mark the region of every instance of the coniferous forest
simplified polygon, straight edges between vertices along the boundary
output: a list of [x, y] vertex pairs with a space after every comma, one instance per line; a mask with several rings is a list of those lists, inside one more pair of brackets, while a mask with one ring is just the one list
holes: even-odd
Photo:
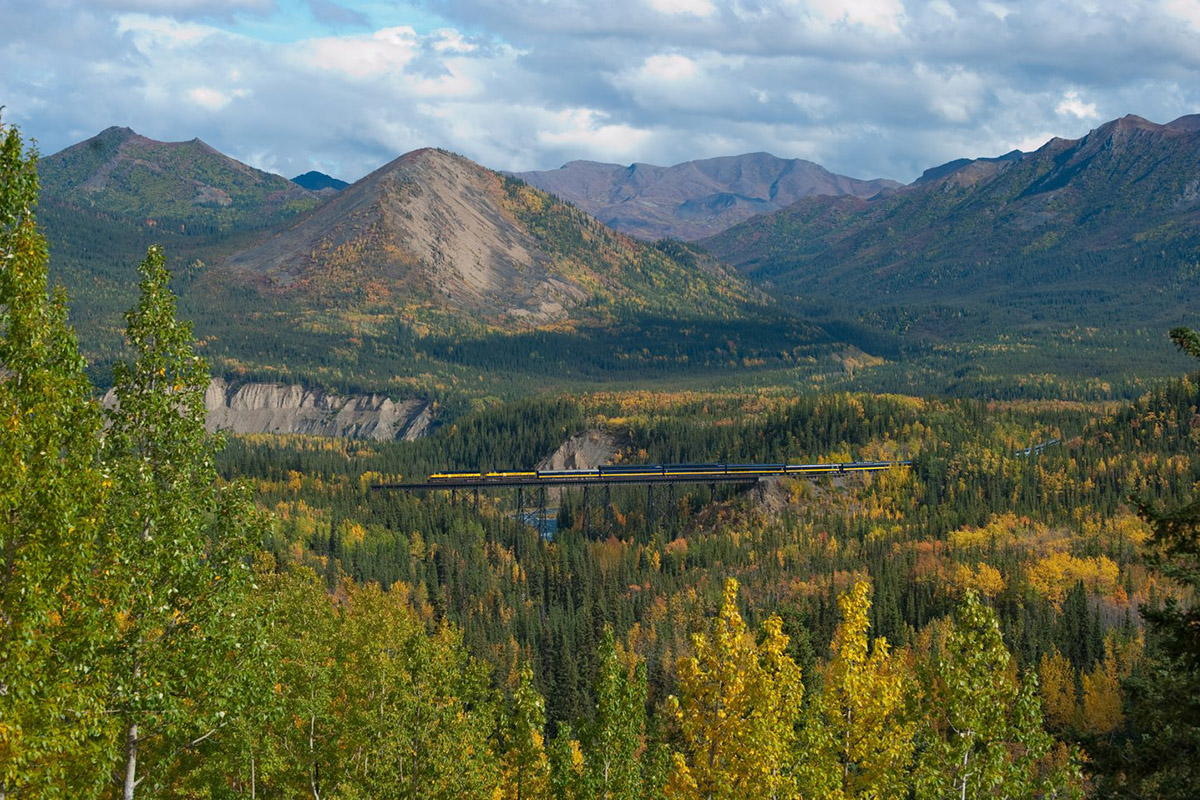
[[[102, 409], [69, 322], [66, 293], [48, 288], [49, 255], [37, 224], [37, 161], [14, 128], [4, 129], [0, 159], [0, 798], [739, 798], [1194, 797], [1200, 788], [1200, 535], [1200, 391], [1194, 376], [1162, 381], [1136, 401], [975, 400], [754, 388], [596, 391], [474, 404], [419, 441], [380, 443], [298, 436], [209, 437], [203, 425], [209, 370], [177, 309], [163, 250], [152, 245], [140, 267], [139, 299], [125, 316], [126, 353], [111, 374], [117, 403]], [[583, 431], [608, 435], [626, 463], [912, 460], [911, 467], [870, 475], [767, 480], [746, 491], [709, 485], [558, 492], [549, 499], [553, 519], [531, 525], [512, 492], [406, 494], [377, 487], [443, 470], [528, 468]], [[1176, 347], [1200, 359], [1200, 336], [1184, 328], [1170, 332]]]

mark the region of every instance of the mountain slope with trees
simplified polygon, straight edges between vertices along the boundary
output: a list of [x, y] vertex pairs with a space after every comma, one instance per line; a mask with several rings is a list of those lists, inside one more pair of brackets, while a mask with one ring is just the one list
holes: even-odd
[[1079, 140], [1053, 139], [1035, 152], [953, 163], [932, 170], [908, 188], [870, 198], [809, 198], [775, 214], [761, 216], [703, 241], [711, 252], [760, 282], [811, 300], [888, 314], [901, 307], [910, 318], [936, 307], [959, 306], [973, 312], [1003, 315], [1010, 322], [1044, 321], [1092, 325], [1102, 322], [1176, 324], [1182, 314], [1196, 312], [1200, 218], [1200, 129], [1194, 115], [1161, 126], [1132, 115], [1104, 124]]

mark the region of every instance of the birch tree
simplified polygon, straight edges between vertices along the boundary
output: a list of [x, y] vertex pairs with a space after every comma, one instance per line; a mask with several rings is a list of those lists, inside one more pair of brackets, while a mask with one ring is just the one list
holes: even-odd
[[1012, 658], [1003, 641], [995, 614], [981, 603], [974, 591], [968, 591], [954, 614], [954, 626], [935, 665], [929, 731], [916, 775], [916, 793], [919, 798], [969, 798], [1081, 797], [1079, 762], [1069, 753], [1056, 751], [1054, 739], [1045, 730], [1035, 671], [1030, 671], [1025, 681], [1018, 680]]

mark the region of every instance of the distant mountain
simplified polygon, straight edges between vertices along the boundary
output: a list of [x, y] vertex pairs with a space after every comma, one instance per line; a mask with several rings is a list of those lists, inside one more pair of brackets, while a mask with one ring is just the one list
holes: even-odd
[[885, 309], [890, 316], [919, 317], [921, 308], [957, 308], [992, 318], [1109, 327], [1120, 324], [1155, 325], [1184, 319], [1200, 310], [1200, 114], [1160, 126], [1134, 115], [1108, 122], [1078, 140], [1053, 139], [1033, 153], [1014, 152], [999, 158], [956, 161], [928, 171], [909, 187], [870, 198], [818, 197], [804, 199], [784, 210], [752, 219], [701, 243], [749, 277], [804, 298], [812, 306], [835, 304], [856, 310]]
[[764, 152], [686, 162], [669, 167], [644, 164], [621, 165], [575, 160], [556, 170], [515, 173], [521, 180], [571, 202], [613, 228], [643, 239], [675, 238], [690, 241], [712, 235], [757, 214], [781, 209], [804, 197], [818, 195], [870, 197], [901, 185], [889, 180], [860, 180], [835, 174], [814, 163], [798, 159], [781, 159]]
[[268, 291], [306, 305], [314, 303], [391, 312], [404, 307], [412, 317], [449, 317], [473, 323], [527, 326], [583, 316], [592, 319], [630, 311], [701, 315], [730, 313], [756, 295], [739, 279], [682, 247], [674, 250], [651, 247], [613, 232], [578, 210], [524, 184], [445, 151], [426, 149], [406, 154], [350, 186], [310, 214], [258, 244], [231, 255], [222, 265]]
[[348, 186], [347, 182], [317, 171], [310, 171], [290, 179], [295, 183], [312, 192], [320, 192], [327, 190], [340, 191]]
[[216, 231], [266, 227], [316, 206], [321, 201], [311, 192], [286, 179], [245, 165], [219, 152], [198, 139], [169, 143], [147, 139], [128, 128], [110, 127], [94, 137], [40, 160], [39, 169], [44, 202], [58, 203], [91, 212], [183, 232]]

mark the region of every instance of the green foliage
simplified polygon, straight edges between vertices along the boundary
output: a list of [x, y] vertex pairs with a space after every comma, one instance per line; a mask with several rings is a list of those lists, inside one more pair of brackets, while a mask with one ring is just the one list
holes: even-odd
[[47, 250], [33, 220], [38, 188], [34, 153], [26, 151], [16, 128], [0, 126], [0, 489], [0, 794], [19, 796], [33, 787], [44, 797], [72, 797], [77, 791], [92, 792], [102, 780], [106, 743], [101, 650], [112, 620], [96, 601], [94, 579], [104, 481], [97, 462], [100, 416], [66, 317], [64, 293], [47, 296]]
[[930, 728], [924, 740], [916, 775], [916, 792], [921, 797], [983, 796], [1054, 797], [1081, 796], [1078, 762], [1069, 754], [1055, 761], [1054, 740], [1045, 730], [1033, 672], [1020, 682], [993, 613], [970, 591], [955, 612], [953, 628], [934, 667], [934, 683], [928, 688], [933, 699]]
[[[1194, 793], [1194, 787], [1200, 784], [1200, 606], [1195, 601], [1200, 594], [1200, 501], [1194, 498], [1195, 482], [1190, 483], [1193, 496], [1168, 509], [1142, 498], [1138, 512], [1152, 526], [1156, 566], [1165, 577], [1185, 592], [1185, 601], [1172, 591], [1162, 604], [1142, 609], [1147, 620], [1148, 663], [1127, 681], [1129, 730], [1118, 745], [1105, 751], [1112, 774], [1104, 789], [1120, 796], [1182, 798]], [[1182, 351], [1200, 359], [1200, 335], [1186, 327], [1171, 330], [1171, 337]]]
[[161, 251], [152, 247], [141, 267], [141, 301], [128, 315], [127, 334], [137, 354], [134, 364], [117, 368], [115, 389], [118, 407], [112, 411], [102, 457], [113, 486], [105, 511], [105, 523], [112, 537], [104, 559], [111, 580], [106, 589], [107, 603], [118, 624], [116, 638], [109, 646], [112, 660], [111, 711], [125, 743], [124, 793], [127, 800], [145, 779], [161, 787], [173, 758], [183, 749], [221, 729], [236, 712], [240, 701], [234, 680], [248, 656], [236, 615], [248, 582], [248, 559], [251, 543], [261, 536], [247, 493], [239, 487], [219, 488], [204, 424], [204, 392], [208, 384], [206, 365], [192, 352], [190, 326], [177, 320]]
[[221, 154], [198, 140], [174, 143], [158, 142], [141, 137], [127, 129], [109, 128], [97, 136], [43, 160], [40, 169], [48, 201], [74, 205], [83, 210], [125, 218], [190, 235], [212, 234], [219, 231], [264, 227], [317, 206], [320, 200], [283, 177], [251, 168]]
[[646, 669], [644, 663], [638, 663], [631, 671], [618, 654], [612, 629], [608, 626], [601, 641], [598, 655], [599, 673], [596, 691], [596, 714], [587, 743], [584, 759], [584, 784], [587, 788], [586, 796], [607, 800], [635, 800], [644, 796], [639, 758], [644, 747], [646, 687]]
[[523, 664], [517, 676], [517, 684], [510, 698], [499, 741], [503, 774], [501, 797], [516, 800], [532, 800], [545, 797], [550, 789], [550, 763], [545, 750], [544, 732], [546, 723], [545, 714], [545, 701], [536, 688], [532, 671], [528, 664]]

